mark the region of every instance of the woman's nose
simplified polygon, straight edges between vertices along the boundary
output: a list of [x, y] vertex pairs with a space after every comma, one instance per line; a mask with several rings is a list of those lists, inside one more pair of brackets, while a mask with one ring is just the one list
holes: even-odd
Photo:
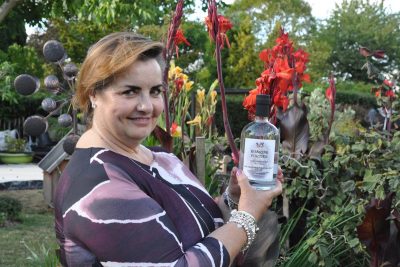
[[151, 101], [150, 96], [148, 96], [144, 94], [142, 94], [140, 98], [139, 102], [137, 106], [138, 111], [145, 112], [151, 112], [153, 110], [153, 106]]

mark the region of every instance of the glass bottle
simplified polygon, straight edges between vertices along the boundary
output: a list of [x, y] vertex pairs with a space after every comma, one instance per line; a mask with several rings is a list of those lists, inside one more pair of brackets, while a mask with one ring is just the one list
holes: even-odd
[[250, 184], [255, 188], [259, 190], [272, 190], [276, 185], [276, 180], [278, 168], [279, 149], [280, 137], [279, 130], [272, 124], [268, 120], [270, 101], [269, 95], [260, 94], [256, 96], [256, 116], [254, 121], [246, 125], [241, 132], [240, 147], [240, 155], [239, 166], [249, 179]]

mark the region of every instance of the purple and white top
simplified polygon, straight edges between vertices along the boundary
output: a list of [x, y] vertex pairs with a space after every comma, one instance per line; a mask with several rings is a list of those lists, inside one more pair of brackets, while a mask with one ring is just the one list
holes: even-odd
[[81, 149], [77, 148], [59, 181], [55, 199], [56, 233], [61, 249], [61, 261], [64, 266], [199, 266], [229, 266], [230, 259], [227, 250], [221, 242], [207, 235], [223, 224], [222, 214], [214, 201], [197, 179], [175, 155], [152, 148], [154, 160], [150, 166], [103, 148], [93, 148]]

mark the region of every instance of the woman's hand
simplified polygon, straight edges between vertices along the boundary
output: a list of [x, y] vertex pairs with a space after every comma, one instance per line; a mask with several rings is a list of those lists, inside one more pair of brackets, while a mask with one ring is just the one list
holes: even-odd
[[240, 195], [241, 193], [240, 188], [236, 175], [238, 168], [234, 166], [231, 172], [228, 188], [228, 191], [229, 195], [234, 202], [238, 203], [239, 201]]
[[[236, 167], [234, 167], [231, 172], [228, 188], [228, 192], [231, 199], [237, 203], [239, 202], [240, 195], [241, 193], [240, 188], [236, 174], [238, 170], [238, 168]], [[282, 184], [284, 181], [284, 179], [282, 171], [280, 167], [278, 167], [278, 173], [277, 178]]]
[[[281, 170], [279, 167], [276, 183], [276, 187], [272, 190], [257, 190], [253, 188], [250, 184], [246, 175], [239, 169], [235, 168], [232, 172], [236, 170], [233, 181], [231, 174], [231, 179], [230, 184], [233, 183], [233, 194], [239, 192], [238, 210], [242, 210], [247, 212], [253, 215], [257, 221], [259, 220], [266, 211], [271, 205], [273, 199], [281, 194], [282, 192], [283, 175]], [[239, 190], [237, 189], [236, 184], [239, 188]]]

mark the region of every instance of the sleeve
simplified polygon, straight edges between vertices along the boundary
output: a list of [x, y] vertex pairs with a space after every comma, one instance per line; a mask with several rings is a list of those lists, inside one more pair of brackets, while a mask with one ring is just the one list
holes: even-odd
[[228, 252], [222, 243], [216, 239], [207, 237], [188, 249], [184, 250], [176, 228], [166, 213], [159, 204], [143, 192], [134, 182], [129, 179], [128, 174], [113, 165], [104, 164], [109, 180], [100, 183], [71, 207], [64, 215], [64, 230], [69, 239], [94, 254], [103, 266], [197, 266], [201, 267], [212, 266], [229, 266], [230, 260]]

